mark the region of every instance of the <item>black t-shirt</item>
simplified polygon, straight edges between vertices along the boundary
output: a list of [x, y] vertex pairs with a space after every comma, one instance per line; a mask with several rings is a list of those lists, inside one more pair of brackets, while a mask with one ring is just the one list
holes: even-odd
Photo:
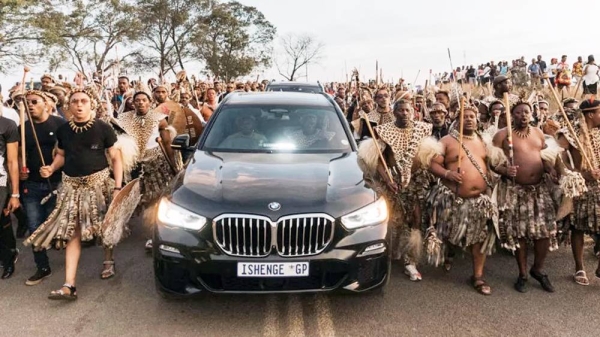
[[[17, 126], [14, 121], [4, 117], [0, 116], [0, 160], [3, 162], [0, 166], [0, 187], [5, 187], [9, 185], [10, 181], [8, 173], [7, 160], [7, 144], [14, 143], [19, 141], [19, 135]], [[1, 204], [0, 207], [4, 207]]]
[[[57, 131], [59, 127], [66, 123], [64, 119], [57, 116], [50, 115], [48, 119], [42, 123], [34, 123], [36, 132], [43, 157], [46, 165], [50, 165], [53, 160], [52, 153], [57, 141]], [[29, 181], [42, 182], [46, 180], [40, 176], [39, 171], [42, 166], [42, 162], [34, 138], [30, 122], [26, 122], [25, 127], [25, 141], [27, 165], [29, 171]], [[50, 181], [55, 182], [60, 182], [62, 170], [58, 170], [50, 177]]]
[[[63, 169], [64, 173], [72, 177], [77, 177], [86, 176], [101, 171], [109, 166], [106, 154], [106, 150], [114, 145], [117, 141], [117, 137], [113, 129], [106, 123], [100, 120], [96, 119], [92, 126], [80, 133], [76, 133], [68, 123], [61, 126], [57, 132], [58, 147], [65, 151], [65, 163]], [[87, 123], [74, 123], [78, 126], [83, 126]]]

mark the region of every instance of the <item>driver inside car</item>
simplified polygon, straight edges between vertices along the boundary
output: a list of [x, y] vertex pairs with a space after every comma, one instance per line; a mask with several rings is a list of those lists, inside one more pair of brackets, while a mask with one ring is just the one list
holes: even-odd
[[248, 114], [244, 114], [236, 118], [236, 125], [239, 132], [236, 133], [229, 136], [220, 144], [220, 148], [229, 149], [244, 149], [249, 150], [262, 148], [267, 139], [264, 135], [260, 134], [255, 131], [256, 125], [256, 120], [254, 116]]
[[319, 127], [318, 123], [319, 119], [315, 113], [307, 113], [301, 117], [300, 121], [301, 129], [289, 132], [287, 136], [295, 145], [298, 149], [311, 148], [327, 148], [329, 143], [335, 135], [335, 133], [327, 131]]

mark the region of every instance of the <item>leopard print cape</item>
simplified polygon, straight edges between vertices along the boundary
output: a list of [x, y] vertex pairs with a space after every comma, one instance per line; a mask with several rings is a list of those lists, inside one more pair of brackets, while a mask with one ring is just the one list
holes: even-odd
[[375, 127], [375, 129], [381, 140], [387, 144], [391, 149], [394, 155], [396, 167], [400, 172], [401, 186], [406, 187], [410, 183], [413, 160], [423, 139], [431, 135], [433, 125], [426, 123], [414, 121], [412, 126], [405, 128], [399, 128], [393, 123], [388, 123]]

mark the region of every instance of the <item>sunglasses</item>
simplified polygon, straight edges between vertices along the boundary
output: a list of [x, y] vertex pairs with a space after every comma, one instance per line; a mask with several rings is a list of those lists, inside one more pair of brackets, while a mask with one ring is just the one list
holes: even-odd
[[91, 101], [87, 100], [89, 99], [84, 99], [76, 100], [78, 99], [74, 99], [69, 102], [72, 104], [79, 104], [77, 103], [85, 104]]
[[27, 105], [38, 105], [36, 104], [43, 102], [40, 100], [35, 99], [33, 100], [27, 100]]

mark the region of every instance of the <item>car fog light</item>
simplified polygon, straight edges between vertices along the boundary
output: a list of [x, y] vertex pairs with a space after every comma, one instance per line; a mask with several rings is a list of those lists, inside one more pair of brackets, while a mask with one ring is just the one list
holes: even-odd
[[366, 247], [357, 257], [361, 257], [370, 255], [374, 255], [379, 254], [385, 252], [386, 248], [384, 243], [380, 242], [380, 243], [373, 244]]
[[180, 250], [174, 247], [173, 247], [166, 245], [161, 244], [159, 247], [159, 249], [164, 251], [173, 253], [180, 254]]

